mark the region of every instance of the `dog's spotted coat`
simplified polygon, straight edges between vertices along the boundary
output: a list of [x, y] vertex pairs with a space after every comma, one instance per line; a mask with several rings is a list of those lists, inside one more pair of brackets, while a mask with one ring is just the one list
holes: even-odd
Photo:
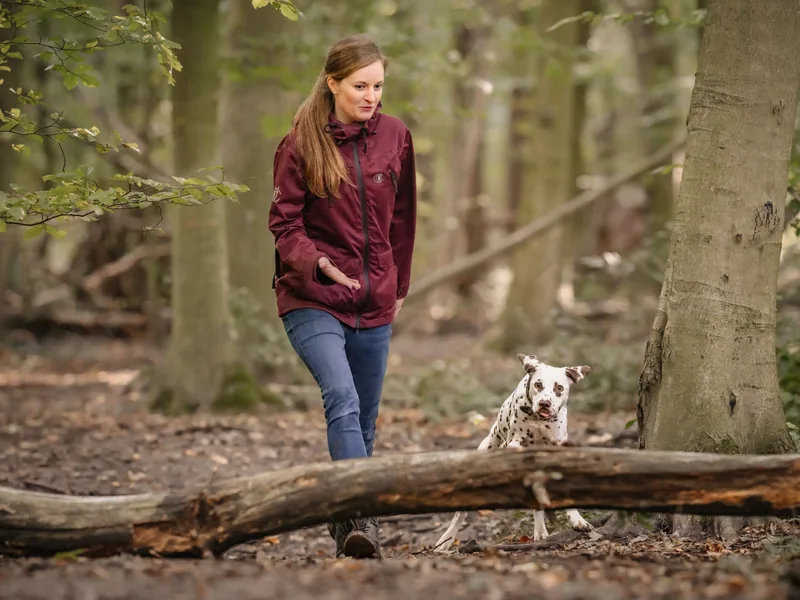
[[[541, 362], [533, 355], [517, 354], [526, 372], [516, 387], [503, 403], [489, 432], [478, 447], [479, 451], [508, 447], [520, 447], [532, 445], [561, 445], [567, 441], [567, 404], [571, 385], [583, 379], [591, 370], [589, 366], [567, 367], [554, 367]], [[438, 553], [448, 551], [455, 540], [455, 534], [466, 516], [466, 512], [457, 512], [448, 528], [436, 543], [435, 549]], [[534, 514], [534, 540], [538, 541], [548, 537], [544, 511], [536, 510]], [[592, 526], [574, 509], [567, 509], [566, 513], [573, 529], [587, 532]]]

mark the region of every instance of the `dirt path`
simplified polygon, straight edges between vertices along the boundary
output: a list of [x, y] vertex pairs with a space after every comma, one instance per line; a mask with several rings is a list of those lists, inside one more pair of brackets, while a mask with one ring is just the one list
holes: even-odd
[[[800, 598], [800, 557], [799, 525], [783, 524], [746, 531], [737, 543], [725, 546], [714, 540], [682, 543], [654, 533], [631, 540], [597, 540], [588, 535], [546, 552], [431, 555], [430, 550], [451, 514], [386, 518], [382, 527], [386, 556], [384, 561], [334, 560], [328, 531], [320, 525], [233, 548], [222, 560], [168, 561], [123, 556], [95, 561], [70, 556], [59, 559], [3, 559], [0, 563], [0, 599], [117, 599], [310, 598], [319, 591], [329, 600], [366, 592], [371, 600], [407, 597], [518, 598]], [[179, 488], [224, 476], [244, 475], [327, 458], [323, 417], [319, 410], [264, 413], [239, 417], [185, 417], [170, 419], [146, 413], [131, 381], [147, 353], [134, 354], [127, 344], [108, 342], [38, 355], [7, 350], [0, 357], [0, 485], [70, 494], [115, 494]], [[375, 454], [476, 446], [488, 424], [464, 419], [431, 423], [418, 411], [383, 410]], [[471, 513], [460, 540], [523, 541], [533, 528], [528, 514], [510, 511]], [[631, 445], [624, 429], [627, 413], [571, 416], [571, 437], [575, 442], [592, 445]]]

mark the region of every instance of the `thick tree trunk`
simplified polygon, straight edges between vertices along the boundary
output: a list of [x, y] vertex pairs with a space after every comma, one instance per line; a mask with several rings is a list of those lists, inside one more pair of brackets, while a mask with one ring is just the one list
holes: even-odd
[[775, 358], [775, 296], [788, 165], [794, 131], [797, 86], [800, 81], [800, 5], [794, 0], [754, 3], [744, 0], [710, 0], [688, 122], [687, 151], [661, 300], [647, 346], [640, 382], [638, 416], [641, 447], [650, 450], [674, 450], [725, 453], [780, 453], [793, 450], [779, 395]]
[[636, 450], [527, 447], [486, 452], [457, 451], [405, 454], [294, 467], [248, 477], [218, 481], [205, 488], [173, 493], [104, 497], [76, 497], [0, 488], [0, 553], [42, 555], [80, 549], [87, 555], [129, 552], [163, 556], [196, 556], [209, 551], [217, 555], [238, 544], [279, 533], [351, 517], [493, 509], [598, 509], [619, 508], [628, 511], [678, 511], [688, 514], [710, 514], [790, 516], [800, 509], [800, 456], [737, 457], [683, 453], [640, 452]]
[[[521, 201], [517, 213], [519, 225], [535, 220], [570, 199], [573, 186], [571, 164], [573, 116], [575, 90], [569, 54], [579, 42], [580, 24], [572, 23], [560, 27], [550, 34], [546, 29], [562, 19], [579, 13], [581, 0], [545, 0], [540, 4], [536, 27], [547, 41], [558, 45], [558, 56], [543, 55], [539, 61], [534, 104], [528, 138], [530, 163], [523, 177]], [[514, 274], [495, 345], [500, 349], [508, 351], [518, 347], [523, 341], [544, 340], [550, 335], [551, 312], [556, 309], [557, 294], [561, 279], [562, 257], [561, 248], [564, 225], [560, 224], [550, 228], [546, 233], [517, 250], [512, 262]]]
[[243, 355], [239, 357], [253, 367], [259, 367], [254, 351], [263, 340], [257, 335], [262, 324], [278, 324], [274, 293], [271, 286], [274, 261], [274, 243], [266, 228], [272, 194], [272, 159], [277, 143], [288, 128], [292, 115], [283, 100], [280, 82], [262, 74], [280, 50], [278, 42], [287, 26], [287, 20], [276, 10], [253, 10], [251, 0], [233, 0], [229, 2], [226, 27], [226, 63], [220, 111], [220, 150], [227, 177], [231, 180], [247, 184], [251, 191], [239, 195], [240, 202], [226, 204], [229, 283], [244, 317], [237, 330], [242, 337], [238, 345]]
[[[173, 285], [172, 290], [173, 321], [164, 381], [155, 400], [155, 407], [170, 412], [210, 407], [218, 393], [231, 357], [229, 323], [227, 255], [225, 236], [225, 205], [216, 201], [192, 206], [178, 206], [171, 212]], [[172, 13], [172, 39], [181, 45], [180, 58], [184, 69], [176, 75], [173, 100], [174, 169], [179, 176], [199, 176], [196, 170], [217, 164], [216, 150], [217, 136], [217, 97], [219, 85], [218, 48], [218, 0], [175, 0]]]

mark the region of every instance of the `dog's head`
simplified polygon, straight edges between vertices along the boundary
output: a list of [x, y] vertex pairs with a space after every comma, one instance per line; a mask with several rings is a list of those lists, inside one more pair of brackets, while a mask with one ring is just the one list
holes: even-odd
[[526, 389], [526, 398], [530, 403], [531, 414], [543, 420], [554, 420], [560, 409], [567, 403], [571, 386], [581, 380], [591, 371], [591, 367], [585, 366], [556, 367], [540, 362], [535, 355], [518, 354], [517, 357], [522, 364], [527, 374]]

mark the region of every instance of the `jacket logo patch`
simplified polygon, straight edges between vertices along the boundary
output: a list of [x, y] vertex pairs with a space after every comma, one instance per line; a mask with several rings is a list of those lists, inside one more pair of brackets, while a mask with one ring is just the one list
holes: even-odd
[[374, 182], [376, 183], [380, 183], [384, 180], [384, 176], [382, 172], [381, 174], [380, 172], [376, 174], [375, 174], [373, 178]]
[[274, 202], [278, 202], [277, 201], [280, 196], [280, 189], [279, 187], [275, 187], [273, 193], [273, 197], [272, 201]]

